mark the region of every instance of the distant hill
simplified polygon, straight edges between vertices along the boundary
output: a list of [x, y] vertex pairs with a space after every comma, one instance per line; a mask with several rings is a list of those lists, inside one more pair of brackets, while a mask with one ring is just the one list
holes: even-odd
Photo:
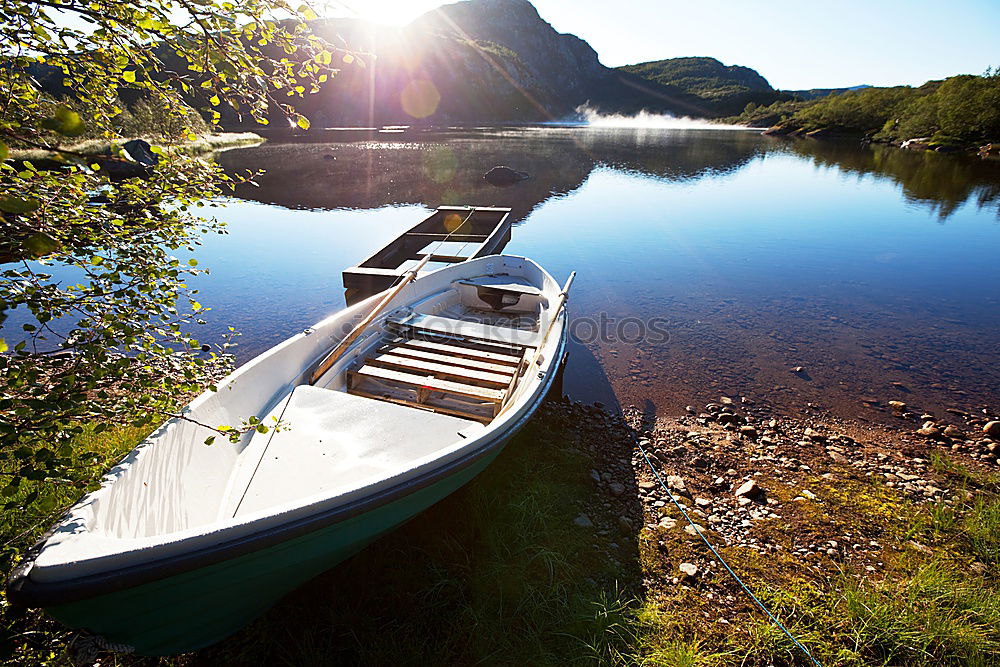
[[736, 65], [725, 65], [717, 59], [709, 57], [681, 57], [618, 67], [618, 71], [630, 74], [661, 85], [673, 87], [680, 92], [696, 96], [705, 108], [707, 116], [724, 116], [738, 114], [750, 103], [768, 105], [776, 101], [790, 100], [792, 95], [774, 89], [765, 78], [752, 68]]
[[861, 90], [869, 88], [872, 86], [865, 84], [855, 86], [842, 88], [817, 88], [806, 90], [786, 90], [781, 92], [790, 94], [802, 100], [812, 100], [821, 98], [836, 94], [840, 94], [845, 92]]

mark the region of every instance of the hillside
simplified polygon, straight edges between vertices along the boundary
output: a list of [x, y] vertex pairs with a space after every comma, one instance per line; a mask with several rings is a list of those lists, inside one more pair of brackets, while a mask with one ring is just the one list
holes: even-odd
[[862, 136], [872, 140], [898, 144], [915, 138], [909, 148], [929, 148], [944, 151], [978, 147], [1000, 139], [1000, 73], [988, 71], [984, 76], [962, 75], [950, 77], [942, 81], [929, 81], [921, 86], [869, 87], [808, 101], [778, 102], [768, 106], [750, 107], [728, 121], [759, 126], [771, 126], [769, 134], [823, 136]]
[[816, 88], [805, 90], [789, 90], [781, 91], [803, 100], [812, 100], [830, 96], [835, 94], [866, 89], [872, 86], [863, 83], [862, 85], [840, 88]]
[[731, 115], [739, 113], [750, 103], [768, 105], [774, 102], [791, 99], [791, 95], [774, 89], [765, 78], [752, 68], [736, 65], [726, 66], [715, 58], [705, 57], [685, 57], [654, 61], [619, 67], [618, 71], [634, 75], [661, 85], [674, 87], [680, 91], [696, 96], [706, 108], [707, 115]]
[[[574, 35], [560, 34], [540, 16], [529, 0], [467, 0], [435, 9], [400, 28], [381, 26], [354, 19], [318, 19], [310, 23], [315, 34], [359, 54], [353, 63], [347, 64], [316, 94], [295, 101], [297, 109], [311, 119], [313, 126], [547, 121], [571, 118], [576, 108], [586, 104], [605, 112], [632, 113], [644, 109], [661, 113], [700, 116], [714, 115], [694, 95], [604, 67], [592, 46]], [[223, 119], [224, 126], [234, 128], [253, 124], [229, 112]], [[272, 117], [280, 115], [275, 106]]]

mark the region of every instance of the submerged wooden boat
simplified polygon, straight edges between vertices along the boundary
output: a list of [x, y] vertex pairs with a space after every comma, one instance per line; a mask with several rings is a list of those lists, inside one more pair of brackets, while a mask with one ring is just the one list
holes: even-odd
[[376, 252], [358, 265], [343, 270], [343, 282], [347, 295], [347, 303], [352, 304], [388, 288], [399, 280], [401, 276], [430, 254], [425, 270], [430, 271], [468, 260], [499, 253], [510, 240], [510, 208], [441, 206], [432, 214]]
[[[102, 487], [76, 504], [34, 548], [8, 581], [8, 597], [16, 603], [43, 608], [69, 627], [86, 629], [122, 649], [148, 655], [176, 654], [206, 646], [234, 632], [287, 593], [468, 482], [497, 456], [505, 442], [529, 419], [554, 380], [566, 343], [565, 289], [532, 260], [510, 256], [491, 256], [451, 266], [345, 309], [254, 359], [187, 406], [184, 419], [171, 419], [121, 461], [104, 479]], [[250, 415], [277, 416], [286, 427], [266, 433], [251, 432], [237, 445], [204, 442], [213, 432], [200, 424], [233, 424]]]

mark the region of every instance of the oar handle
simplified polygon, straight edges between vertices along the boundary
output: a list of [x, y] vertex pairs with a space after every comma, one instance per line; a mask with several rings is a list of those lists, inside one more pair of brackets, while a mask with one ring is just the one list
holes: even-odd
[[559, 301], [551, 318], [545, 333], [538, 346], [536, 355], [534, 361], [535, 364], [539, 364], [542, 356], [542, 350], [568, 298], [569, 291], [576, 276], [576, 272], [572, 271], [558, 296]]
[[427, 263], [432, 255], [428, 254], [414, 267], [405, 273], [401, 281], [387, 293], [368, 315], [357, 324], [351, 331], [320, 363], [310, 378], [310, 384], [314, 384], [321, 377], [333, 366], [343, 353], [375, 319], [378, 315], [399, 292], [410, 282], [415, 279], [418, 273]]

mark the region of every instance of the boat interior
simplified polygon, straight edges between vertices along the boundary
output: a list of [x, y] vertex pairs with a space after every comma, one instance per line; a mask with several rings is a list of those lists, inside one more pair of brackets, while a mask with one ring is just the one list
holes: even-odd
[[413, 268], [426, 254], [431, 256], [426, 270], [432, 270], [473, 258], [507, 216], [510, 209], [484, 208], [441, 207], [429, 217], [359, 265], [363, 268], [393, 268], [404, 271]]
[[254, 436], [232, 478], [222, 513], [228, 517], [255, 512], [287, 501], [291, 492], [296, 498], [331, 491], [361, 480], [386, 476], [438, 450], [475, 436], [497, 417], [524, 388], [523, 379], [542, 342], [549, 298], [525, 278], [504, 275], [454, 281], [450, 286], [377, 320], [342, 358], [313, 384], [298, 384], [272, 413], [288, 428]]
[[[556, 326], [563, 298], [560, 286], [537, 264], [520, 256], [492, 255], [438, 270], [401, 287], [381, 311], [370, 306], [391, 293], [337, 313], [245, 364], [221, 383], [217, 391], [205, 392], [186, 408], [187, 419], [171, 419], [124, 458], [108, 475], [103, 486], [75, 506], [61, 521], [34, 562], [32, 577], [49, 580], [78, 577], [146, 559], [166, 558], [198, 544], [210, 545], [254, 530], [367, 497], [433, 471], [487, 444], [500, 442], [541, 397], [540, 390], [555, 370], [563, 332]], [[215, 432], [207, 425], [237, 423], [249, 415], [279, 419], [282, 427], [247, 433], [238, 445], [204, 443]], [[364, 327], [357, 338], [343, 336], [360, 324]]]

